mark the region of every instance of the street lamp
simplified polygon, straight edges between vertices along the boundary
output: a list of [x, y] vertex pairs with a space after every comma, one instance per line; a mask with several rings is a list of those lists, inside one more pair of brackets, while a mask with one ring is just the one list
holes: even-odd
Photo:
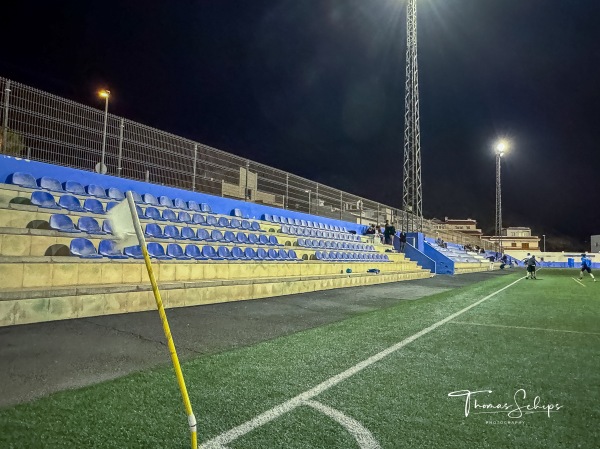
[[101, 159], [100, 164], [96, 165], [96, 170], [98, 173], [105, 174], [107, 170], [105, 163], [106, 138], [107, 136], [107, 125], [108, 105], [110, 94], [109, 90], [103, 89], [98, 94], [100, 97], [105, 99], [105, 105], [104, 122], [102, 142]]
[[501, 194], [501, 160], [507, 151], [508, 149], [508, 143], [504, 140], [500, 140], [495, 144], [496, 162], [496, 227], [495, 231], [498, 238], [499, 248], [499, 252], [503, 253], [502, 242], [502, 217]]
[[544, 254], [546, 252], [545, 241], [545, 235], [543, 235], [543, 250]]
[[311, 190], [305, 190], [306, 193], [308, 193], [308, 214], [312, 213], [311, 212]]

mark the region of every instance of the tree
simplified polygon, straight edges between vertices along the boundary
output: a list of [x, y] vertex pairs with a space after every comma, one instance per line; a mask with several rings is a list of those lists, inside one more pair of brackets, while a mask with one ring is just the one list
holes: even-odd
[[[23, 144], [22, 137], [15, 131], [10, 129], [0, 128], [0, 153], [2, 153], [13, 156], [21, 156], [25, 149], [25, 145]], [[4, 142], [4, 137], [6, 134], [6, 142]]]

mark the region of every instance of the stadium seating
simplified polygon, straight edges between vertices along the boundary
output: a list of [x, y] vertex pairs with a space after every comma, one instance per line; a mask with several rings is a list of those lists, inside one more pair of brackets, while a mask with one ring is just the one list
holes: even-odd
[[117, 201], [125, 200], [125, 196], [123, 192], [117, 188], [111, 186], [108, 190], [108, 198], [113, 199]]
[[207, 257], [204, 256], [199, 248], [195, 245], [189, 244], [190, 245], [186, 245], [185, 252], [186, 255], [194, 259], [199, 260], [207, 260]]
[[85, 199], [83, 204], [83, 208], [88, 211], [97, 214], [104, 214], [105, 212], [103, 206], [103, 205], [98, 199], [92, 198], [89, 198]]
[[175, 259], [180, 260], [188, 260], [192, 258], [191, 256], [186, 255], [180, 245], [173, 243], [171, 243], [167, 245], [167, 255]]
[[64, 192], [64, 190], [61, 184], [57, 179], [45, 176], [39, 179], [39, 185], [42, 189], [59, 192]]
[[81, 205], [80, 201], [76, 197], [71, 195], [65, 194], [60, 197], [58, 203], [59, 206], [70, 211], [77, 212], [87, 212]]
[[38, 188], [35, 178], [30, 173], [22, 172], [16, 172], [12, 174], [11, 179], [12, 184], [27, 188], [34, 189]]
[[73, 255], [78, 256], [82, 258], [102, 258], [102, 256], [97, 253], [96, 249], [91, 241], [85, 238], [76, 238], [71, 240], [70, 247], [70, 251]]
[[182, 238], [179, 230], [176, 226], [171, 225], [167, 225], [164, 229], [164, 236], [167, 238], [178, 239]]
[[185, 211], [190, 210], [190, 209], [186, 203], [185, 201], [180, 198], [175, 198], [174, 201], [174, 207]]
[[162, 245], [158, 243], [154, 242], [149, 242], [147, 245], [148, 255], [149, 253], [150, 257], [155, 259], [162, 260], [167, 260], [172, 259], [172, 257], [167, 255]]
[[145, 193], [142, 197], [143, 198], [143, 202], [149, 205], [154, 206], [158, 206], [159, 204], [159, 202], [157, 198], [153, 195], [149, 193]]
[[173, 203], [169, 197], [163, 195], [159, 197], [159, 205], [164, 207], [173, 208]]
[[49, 193], [44, 191], [33, 191], [31, 197], [31, 203], [36, 206], [44, 208], [55, 209], [61, 209], [57, 205], [55, 200], [53, 196]]
[[88, 195], [97, 197], [98, 198], [106, 199], [107, 198], [105, 189], [99, 185], [91, 184], [86, 187], [86, 190], [88, 194]]
[[49, 224], [51, 229], [57, 230], [62, 232], [79, 233], [80, 231], [75, 226], [71, 219], [68, 215], [60, 214], [54, 214], [50, 217]]
[[101, 240], [98, 247], [98, 253], [103, 256], [112, 259], [127, 259], [129, 258], [120, 251], [116, 246], [115, 242], [111, 240]]
[[107, 233], [102, 230], [98, 222], [93, 217], [83, 216], [79, 218], [77, 227], [81, 231], [85, 232], [89, 234], [98, 235], [104, 235]]

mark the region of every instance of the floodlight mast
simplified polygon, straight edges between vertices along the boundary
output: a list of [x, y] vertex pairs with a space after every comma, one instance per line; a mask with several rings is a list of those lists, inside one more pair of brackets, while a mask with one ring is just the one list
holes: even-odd
[[419, 102], [417, 50], [417, 15], [416, 0], [408, 0], [407, 7], [407, 41], [406, 64], [405, 109], [404, 151], [403, 172], [403, 207], [405, 218], [405, 231], [414, 232], [423, 230], [422, 198], [421, 167]]
[[496, 208], [495, 233], [498, 243], [498, 252], [503, 253], [502, 240], [502, 214], [501, 191], [501, 160], [508, 148], [507, 143], [503, 140], [499, 140], [495, 146], [496, 158]]

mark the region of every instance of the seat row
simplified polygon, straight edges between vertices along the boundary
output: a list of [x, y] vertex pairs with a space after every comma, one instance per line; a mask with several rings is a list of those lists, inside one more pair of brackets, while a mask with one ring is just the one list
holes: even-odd
[[347, 250], [362, 251], [375, 251], [374, 246], [370, 245], [331, 241], [326, 240], [306, 239], [301, 238], [297, 240], [297, 246], [306, 248], [337, 249]]
[[263, 214], [263, 220], [268, 221], [273, 223], [277, 223], [285, 225], [292, 225], [320, 229], [347, 233], [348, 231], [346, 227], [341, 227], [336, 225], [332, 225], [325, 223], [307, 220], [281, 216], [268, 214]]
[[[276, 236], [268, 236], [265, 234], [255, 234], [251, 232], [246, 233], [242, 232], [225, 231], [224, 233], [217, 229], [209, 231], [203, 228], [194, 229], [190, 227], [182, 227], [181, 230], [177, 227], [173, 225], [166, 225], [163, 229], [160, 225], [153, 223], [148, 223], [145, 227], [145, 235], [149, 237], [158, 238], [166, 238], [201, 241], [252, 244], [259, 244], [281, 246]], [[112, 227], [109, 220], [104, 220], [103, 224], [101, 229], [99, 222], [95, 218], [86, 216], [80, 217], [76, 226], [70, 216], [62, 214], [54, 214], [50, 216], [49, 224], [51, 229], [63, 232], [75, 233], [84, 232], [93, 235], [104, 235], [113, 233]]]
[[[179, 260], [209, 260], [288, 261], [301, 261], [294, 250], [256, 248], [246, 248], [234, 247], [230, 249], [225, 246], [214, 247], [207, 244], [200, 249], [197, 245], [189, 244], [183, 249], [179, 244], [173, 243], [168, 244], [166, 251], [160, 243], [151, 242], [146, 245], [151, 258], [162, 260], [174, 259]], [[124, 248], [122, 252], [118, 248], [114, 240], [101, 240], [97, 249], [90, 240], [83, 238], [76, 238], [71, 240], [70, 245], [71, 254], [83, 258], [100, 258], [104, 257], [112, 259], [143, 259], [143, 253], [139, 245]]]
[[288, 235], [312, 237], [334, 239], [338, 240], [353, 241], [361, 241], [360, 236], [353, 234], [346, 233], [334, 231], [329, 231], [318, 229], [305, 227], [301, 227], [282, 225], [280, 232]]
[[389, 262], [391, 261], [387, 254], [373, 253], [349, 253], [345, 252], [325, 251], [316, 251], [315, 256], [317, 260], [328, 261], [349, 261], [362, 262], [366, 261]]
[[[119, 189], [115, 187], [106, 188], [95, 184], [91, 184], [84, 187], [81, 183], [74, 181], [68, 180], [63, 183], [52, 177], [44, 176], [36, 180], [30, 173], [22, 172], [15, 172], [9, 178], [9, 182], [15, 185], [32, 189], [42, 189], [60, 193], [83, 196], [91, 196], [102, 199], [111, 199], [119, 202], [125, 198], [125, 193]], [[157, 197], [149, 193], [141, 195], [135, 191], [131, 191], [135, 202], [142, 203], [154, 206], [162, 206], [200, 212], [212, 212], [211, 206], [206, 203], [198, 203], [192, 200], [186, 201], [180, 198], [176, 198], [172, 200], [166, 196], [161, 196]], [[239, 213], [241, 218], [241, 211], [235, 208], [232, 214]]]

